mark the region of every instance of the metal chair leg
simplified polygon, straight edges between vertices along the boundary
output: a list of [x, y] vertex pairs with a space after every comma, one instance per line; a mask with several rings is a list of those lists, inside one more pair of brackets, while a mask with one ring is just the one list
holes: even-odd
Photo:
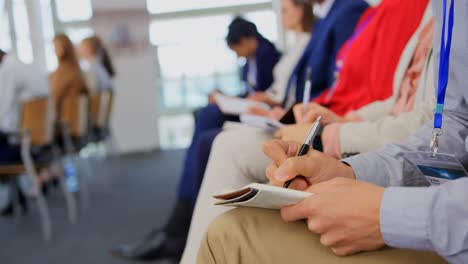
[[39, 191], [39, 195], [36, 197], [36, 201], [39, 211], [41, 219], [42, 225], [42, 230], [44, 239], [46, 242], [50, 242], [52, 238], [52, 227], [50, 218], [49, 209], [47, 203], [42, 194], [42, 191]]
[[47, 203], [43, 196], [41, 187], [40, 187], [38, 179], [38, 175], [31, 156], [30, 145], [30, 137], [29, 132], [22, 136], [21, 153], [22, 159], [27, 171], [27, 174], [30, 178], [31, 182], [33, 185], [33, 191], [35, 196], [39, 211], [42, 225], [41, 226], [42, 231], [45, 242], [50, 242], [52, 238], [52, 227], [49, 210]]

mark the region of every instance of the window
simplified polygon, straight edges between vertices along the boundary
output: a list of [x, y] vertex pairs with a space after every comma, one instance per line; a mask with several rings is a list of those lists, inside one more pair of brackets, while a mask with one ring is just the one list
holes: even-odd
[[[215, 15], [191, 18], [172, 19], [152, 22], [150, 26], [150, 37], [151, 43], [157, 46], [158, 56], [158, 62], [160, 66], [160, 86], [162, 87], [161, 102], [163, 109], [180, 108], [193, 109], [207, 104], [207, 95], [215, 89], [221, 89], [225, 94], [235, 95], [241, 92], [237, 59], [234, 53], [228, 49], [224, 39], [227, 33], [227, 27], [233, 18], [233, 14], [228, 15]], [[277, 32], [275, 16], [272, 11], [258, 11], [245, 14], [246, 18], [255, 22], [263, 35], [271, 40], [275, 41], [278, 37]]]
[[[81, 42], [81, 40], [94, 34], [93, 30], [88, 22], [92, 18], [91, 0], [82, 0], [78, 1], [74, 0], [41, 0], [41, 9], [43, 24], [45, 47], [46, 62], [48, 71], [54, 71], [57, 66], [57, 61], [53, 43], [53, 39], [57, 31], [58, 32], [65, 32], [74, 44]], [[52, 5], [56, 5], [56, 13], [53, 12]]]
[[92, 17], [92, 8], [90, 0], [56, 0], [57, 12], [58, 19], [63, 22], [79, 21], [90, 20]]
[[67, 27], [64, 32], [65, 32], [72, 42], [76, 44], [80, 42], [82, 40], [93, 35], [94, 33], [93, 29], [90, 27]]
[[[161, 85], [163, 89], [162, 95], [164, 108], [197, 108], [207, 103], [207, 94], [215, 88], [223, 88], [225, 92], [233, 94], [237, 93], [238, 81], [235, 77], [233, 81], [232, 75], [237, 75], [236, 58], [228, 49], [224, 41], [225, 31], [231, 17], [226, 15], [195, 18], [190, 18], [160, 21], [151, 24], [151, 37], [152, 43], [158, 45], [158, 57], [161, 68]], [[203, 37], [200, 37], [200, 28], [203, 28]]]
[[[169, 1], [155, 0], [146, 0], [153, 19], [150, 25], [150, 41], [157, 49], [158, 79], [157, 86], [160, 92], [160, 111], [162, 115], [159, 120], [161, 148], [185, 147], [190, 143], [193, 126], [193, 111], [207, 104], [209, 94], [215, 89], [219, 89], [230, 95], [236, 95], [243, 91], [240, 79], [240, 62], [235, 55], [227, 46], [225, 40], [228, 25], [241, 10], [242, 15], [256, 24], [261, 34], [275, 42], [278, 38], [277, 19], [272, 9], [271, 1], [217, 0], [203, 0], [191, 1], [173, 0]], [[166, 14], [171, 12], [179, 12], [176, 17]]]
[[53, 22], [53, 15], [51, 7], [51, 0], [41, 0], [41, 13], [43, 25], [44, 38], [45, 42], [45, 53], [47, 70], [50, 72], [56, 69], [57, 65], [57, 61], [55, 53], [53, 44], [53, 40], [55, 33]]
[[0, 49], [1, 49], [6, 52], [12, 50], [10, 26], [7, 13], [5, 9], [2, 8], [4, 7], [0, 7]]
[[15, 34], [16, 38], [16, 51], [19, 58], [25, 63], [31, 63], [34, 61], [34, 57], [32, 48], [30, 30], [27, 9], [26, 5], [24, 0], [12, 0], [12, 8]]
[[147, 7], [150, 13], [156, 14], [159, 13], [164, 13], [181, 11], [194, 10], [219, 7], [226, 7], [244, 5], [248, 5], [260, 3], [269, 3], [272, 1], [264, 0], [222, 0], [224, 1], [216, 0], [197, 0], [193, 1], [181, 0], [147, 0]]

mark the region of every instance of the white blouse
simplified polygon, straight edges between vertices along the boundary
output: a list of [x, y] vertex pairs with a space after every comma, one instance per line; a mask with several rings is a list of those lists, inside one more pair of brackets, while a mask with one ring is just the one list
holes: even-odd
[[274, 68], [273, 73], [274, 81], [270, 88], [266, 92], [270, 99], [280, 104], [284, 101], [286, 91], [289, 80], [292, 73], [303, 53], [310, 39], [310, 33], [298, 33], [293, 45], [290, 46], [286, 52], [281, 58]]

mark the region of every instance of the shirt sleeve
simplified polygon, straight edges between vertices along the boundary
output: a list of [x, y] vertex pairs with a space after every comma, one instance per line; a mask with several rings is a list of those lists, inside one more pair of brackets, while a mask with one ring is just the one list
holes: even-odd
[[432, 117], [434, 106], [434, 100], [432, 99], [420, 104], [414, 108], [412, 112], [404, 113], [397, 117], [390, 115], [383, 116], [378, 120], [370, 122], [350, 122], [343, 125], [340, 130], [339, 135], [340, 148], [343, 153], [361, 153], [378, 149], [379, 147], [389, 143], [397, 142], [405, 139], [420, 127], [429, 122]]
[[435, 251], [451, 263], [465, 263], [468, 258], [468, 225], [465, 223], [468, 218], [468, 207], [466, 207], [466, 201], [468, 201], [468, 179], [460, 179], [437, 187], [425, 188], [416, 188], [394, 187], [386, 189], [382, 202], [380, 214], [382, 234], [387, 245], [394, 247], [420, 250]]
[[389, 114], [395, 101], [394, 97], [389, 99], [382, 101], [377, 101], [361, 108], [355, 112], [361, 117], [361, 118], [367, 121], [373, 121], [377, 120], [381, 117]]

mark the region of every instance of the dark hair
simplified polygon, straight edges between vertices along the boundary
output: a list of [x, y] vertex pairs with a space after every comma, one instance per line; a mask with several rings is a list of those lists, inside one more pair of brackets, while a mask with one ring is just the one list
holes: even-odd
[[309, 32], [312, 30], [313, 26], [315, 23], [316, 19], [313, 13], [313, 2], [315, 2], [315, 0], [292, 0], [292, 1], [295, 6], [302, 7], [303, 13], [302, 24], [302, 28], [304, 32]]
[[69, 63], [79, 67], [79, 65], [74, 46], [73, 44], [67, 35], [63, 34], [59, 34], [55, 36], [54, 41], [55, 42], [60, 42], [63, 46], [63, 54], [59, 56], [59, 54], [57, 54], [57, 58], [59, 62], [59, 64], [64, 63]]
[[6, 52], [4, 52], [4, 51], [0, 49], [0, 63], [2, 63], [3, 59], [6, 54]]
[[102, 43], [101, 39], [97, 36], [93, 36], [83, 40], [82, 43], [89, 45], [93, 51], [99, 58], [104, 67], [108, 73], [111, 77], [115, 77], [116, 73], [113, 66], [111, 59], [107, 50]]
[[251, 38], [262, 37], [259, 33], [255, 24], [241, 17], [236, 17], [230, 24], [228, 28], [228, 33], [226, 39], [228, 45], [236, 45], [240, 43], [243, 38]]

